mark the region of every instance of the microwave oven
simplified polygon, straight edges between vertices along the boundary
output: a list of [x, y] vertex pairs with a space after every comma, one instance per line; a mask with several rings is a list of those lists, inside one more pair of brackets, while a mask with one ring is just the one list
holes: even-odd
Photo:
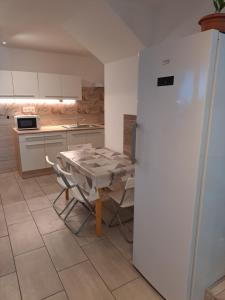
[[15, 127], [19, 130], [31, 130], [40, 129], [40, 117], [37, 115], [18, 115], [14, 117], [15, 121]]

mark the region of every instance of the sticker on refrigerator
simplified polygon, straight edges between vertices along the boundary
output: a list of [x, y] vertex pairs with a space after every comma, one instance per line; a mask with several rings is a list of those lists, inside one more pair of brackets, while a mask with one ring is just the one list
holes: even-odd
[[161, 77], [157, 79], [157, 86], [169, 86], [174, 85], [174, 76], [168, 76], [166, 77]]

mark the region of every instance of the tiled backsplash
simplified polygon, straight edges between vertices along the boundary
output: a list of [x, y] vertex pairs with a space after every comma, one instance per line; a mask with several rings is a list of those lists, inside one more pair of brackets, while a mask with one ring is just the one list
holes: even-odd
[[[84, 87], [82, 90], [82, 94], [83, 100], [71, 105], [57, 104], [50, 105], [48, 104], [31, 104], [31, 106], [35, 106], [35, 113], [41, 116], [41, 126], [52, 125], [58, 125], [75, 123], [79, 120], [83, 123], [96, 123], [103, 124], [104, 120], [104, 88], [100, 87]], [[16, 156], [15, 152], [12, 127], [14, 126], [14, 120], [13, 116], [19, 114], [23, 114], [23, 105], [14, 103], [8, 104], [1, 103], [1, 98], [0, 101], [0, 173], [16, 170]], [[10, 119], [6, 119], [8, 115]]]

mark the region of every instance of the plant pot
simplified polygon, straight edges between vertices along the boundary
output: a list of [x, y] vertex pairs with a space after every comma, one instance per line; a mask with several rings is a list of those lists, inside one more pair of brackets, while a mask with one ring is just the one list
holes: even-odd
[[201, 26], [201, 30], [204, 31], [212, 29], [220, 30], [218, 31], [225, 33], [225, 13], [213, 13], [215, 14], [210, 14], [206, 16], [204, 16], [201, 20], [200, 18], [199, 25]]

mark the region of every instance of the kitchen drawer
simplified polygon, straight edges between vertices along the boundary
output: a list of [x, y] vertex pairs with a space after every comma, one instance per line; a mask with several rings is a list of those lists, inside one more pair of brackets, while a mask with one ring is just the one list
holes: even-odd
[[70, 146], [82, 144], [92, 143], [93, 147], [104, 147], [104, 130], [100, 129], [96, 129], [98, 130], [92, 130], [72, 131], [67, 133], [67, 136], [68, 148], [70, 148]]
[[38, 134], [34, 133], [36, 134], [32, 134], [26, 135], [28, 134], [20, 135], [19, 138], [19, 142], [21, 143], [25, 143], [40, 142], [44, 142], [45, 138], [45, 135], [43, 134]]
[[58, 132], [56, 133], [46, 133], [45, 135], [45, 139], [46, 141], [59, 140], [63, 139], [63, 140], [67, 139], [67, 135], [66, 132]]

